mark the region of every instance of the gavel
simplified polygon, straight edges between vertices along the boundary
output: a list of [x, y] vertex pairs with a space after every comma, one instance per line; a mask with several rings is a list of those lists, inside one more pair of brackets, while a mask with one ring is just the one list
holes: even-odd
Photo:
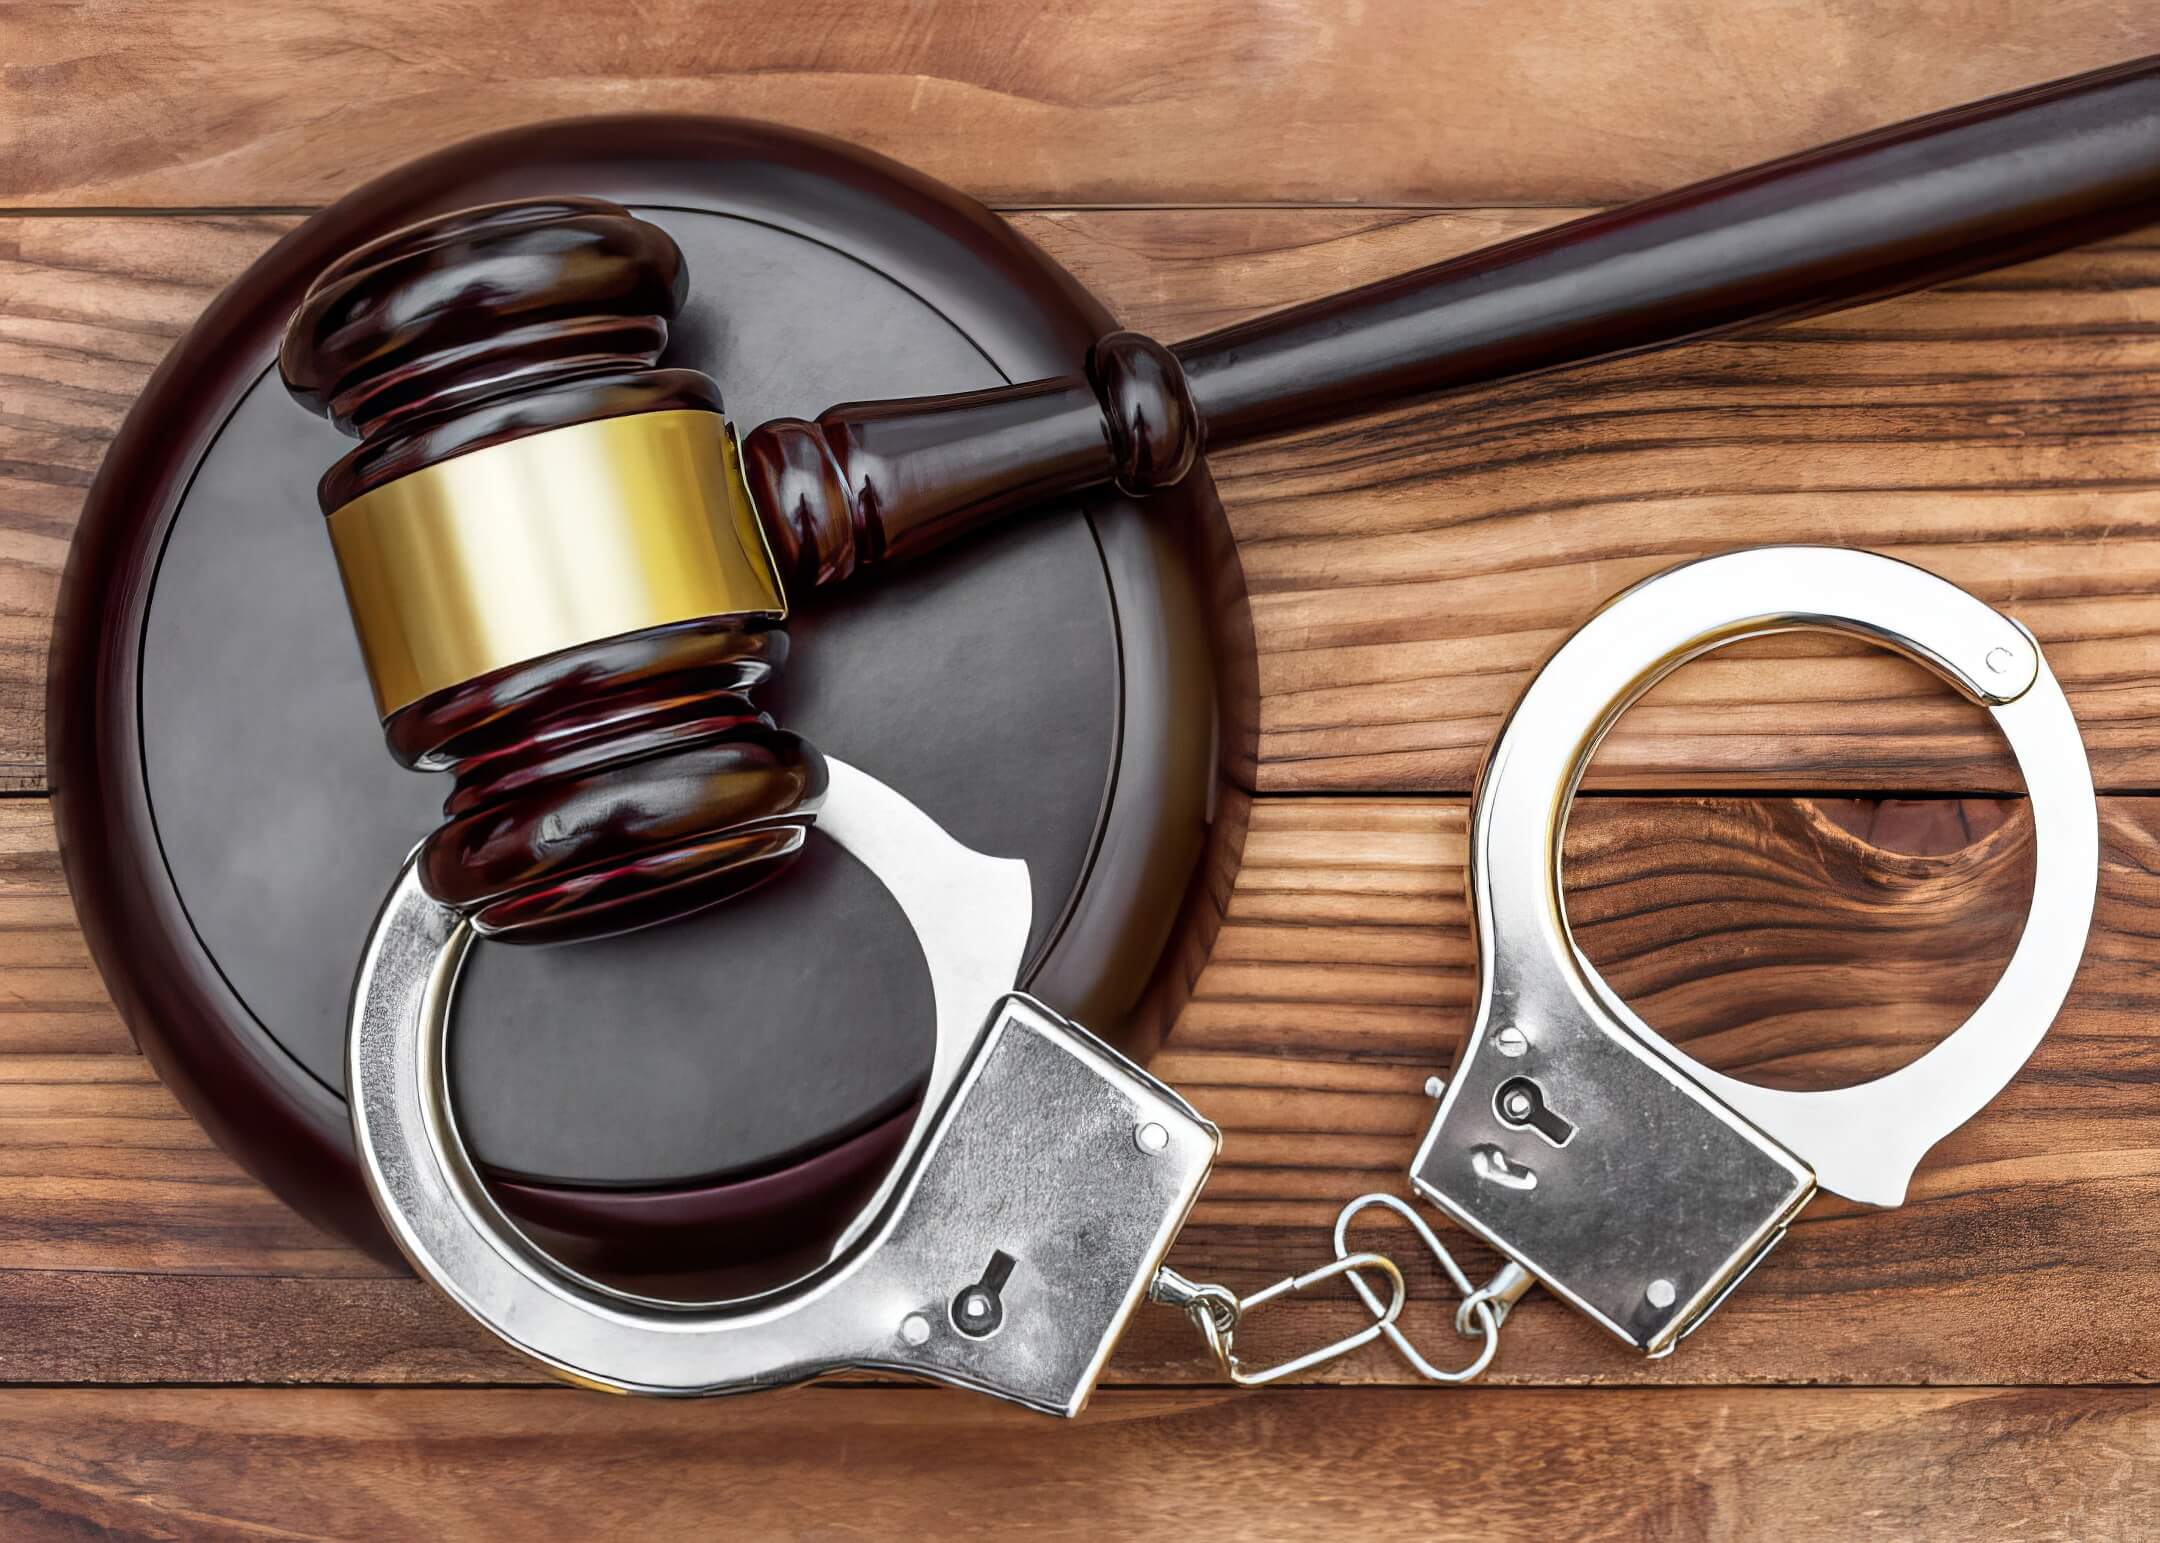
[[681, 254], [664, 230], [602, 200], [568, 197], [493, 205], [427, 219], [353, 251], [321, 274], [291, 321], [279, 365], [293, 396], [360, 440], [319, 489], [390, 751], [408, 767], [454, 773], [443, 822], [423, 843], [421, 881], [484, 935], [536, 943], [619, 931], [700, 909], [772, 876], [802, 847], [827, 785], [820, 753], [759, 710], [756, 694], [786, 663], [788, 598], [912, 556], [1049, 500], [1109, 483], [1139, 498], [1183, 480], [1207, 448], [1221, 448], [1470, 386], [1858, 304], [2089, 241], [2160, 218], [2160, 59], [2147, 59], [1918, 119], [1583, 219], [1170, 346], [1128, 331], [1099, 339], [1082, 374], [954, 395], [836, 406], [812, 421], [781, 418], [736, 439], [711, 378], [659, 363], [689, 284]]

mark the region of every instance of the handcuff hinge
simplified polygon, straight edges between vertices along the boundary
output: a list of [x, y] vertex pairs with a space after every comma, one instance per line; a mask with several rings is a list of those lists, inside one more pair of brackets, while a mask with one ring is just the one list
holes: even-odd
[[1464, 1338], [1472, 1337], [1478, 1329], [1477, 1311], [1481, 1306], [1489, 1310], [1495, 1330], [1504, 1324], [1513, 1306], [1537, 1284], [1536, 1279], [1517, 1262], [1509, 1260], [1488, 1283], [1463, 1299], [1458, 1307], [1455, 1318], [1456, 1332]]

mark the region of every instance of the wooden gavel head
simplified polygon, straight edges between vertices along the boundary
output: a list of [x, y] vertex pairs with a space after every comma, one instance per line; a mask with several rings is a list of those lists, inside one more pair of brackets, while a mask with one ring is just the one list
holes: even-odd
[[488, 936], [550, 942], [620, 931], [699, 909], [771, 876], [800, 849], [826, 790], [819, 753], [759, 711], [753, 696], [786, 662], [786, 596], [748, 493], [716, 383], [702, 373], [657, 365], [688, 288], [681, 252], [665, 231], [604, 200], [567, 198], [480, 207], [426, 220], [352, 251], [318, 277], [292, 319], [278, 361], [290, 393], [361, 442], [322, 478], [319, 493], [390, 750], [407, 767], [454, 773], [444, 821], [423, 842], [422, 882]]

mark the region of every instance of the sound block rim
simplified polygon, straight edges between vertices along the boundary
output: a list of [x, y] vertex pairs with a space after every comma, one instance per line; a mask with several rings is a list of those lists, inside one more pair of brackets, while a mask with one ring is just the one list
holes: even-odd
[[[642, 205], [741, 215], [826, 241], [835, 223], [891, 246], [946, 281], [928, 300], [969, 337], [1022, 335], [1028, 348], [991, 362], [1013, 379], [1077, 370], [1111, 316], [1068, 275], [979, 204], [893, 163], [834, 140], [740, 120], [658, 115], [580, 120], [515, 129], [448, 148], [359, 189], [291, 232], [226, 289], [166, 357], [113, 442], [90, 492], [63, 577], [48, 683], [48, 751], [61, 856], [93, 956], [139, 1048], [216, 1141], [297, 1210], [384, 1258], [392, 1251], [357, 1173], [344, 1097], [311, 1075], [238, 998], [197, 938], [164, 861], [149, 798], [138, 709], [141, 637], [166, 533], [216, 435], [269, 360], [298, 294], [331, 258], [368, 236], [445, 208], [569, 189]], [[1091, 857], [1066, 909], [1021, 983], [1097, 1028], [1127, 1026], [1127, 1047], [1143, 1053], [1162, 1032], [1220, 921], [1210, 875], [1235, 870], [1244, 788], [1217, 779], [1251, 766], [1253, 707], [1250, 628], [1236, 559], [1204, 470], [1142, 517], [1130, 502], [1107, 499], [1089, 507], [1113, 597], [1155, 597], [1147, 628], [1120, 627], [1121, 729]], [[882, 1163], [894, 1137], [885, 1127], [845, 1137], [783, 1169], [723, 1183], [653, 1191], [538, 1189], [531, 1199], [598, 1237], [617, 1230], [649, 1250], [654, 1228], [772, 1220], [774, 1194], [803, 1195], [853, 1161]], [[1160, 735], [1124, 731], [1136, 721], [1170, 726]]]

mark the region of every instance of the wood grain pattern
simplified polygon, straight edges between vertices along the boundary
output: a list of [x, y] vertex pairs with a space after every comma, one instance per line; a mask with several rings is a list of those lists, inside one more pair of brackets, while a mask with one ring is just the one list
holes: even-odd
[[17, 0], [0, 20], [0, 203], [27, 206], [259, 206], [317, 202], [448, 140], [535, 119], [627, 110], [695, 111], [774, 119], [869, 144], [983, 197], [1006, 203], [1285, 201], [1394, 203], [1601, 202], [1657, 190], [1923, 112], [2160, 49], [2160, 22], [2140, 0], [2064, 0], [2039, 17], [2021, 0], [1977, 0], [1942, 8], [1734, 3], [1531, 0], [1374, 0], [1348, 9], [1330, 0], [1114, 0], [1081, 8], [973, 4], [881, 6], [867, 0], [792, 7], [649, 0], [630, 15], [594, 0], [550, 4], [544, 20], [507, 0], [425, 0], [389, 7], [348, 0], [297, 8], [265, 0]]
[[11, 1539], [423, 1536], [518, 1539], [560, 1534], [571, 1517], [581, 1535], [885, 1538], [914, 1531], [933, 1515], [938, 1538], [1402, 1536], [1443, 1539], [2001, 1536], [2041, 1540], [2131, 1536], [2160, 1474], [2160, 1396], [2147, 1391], [1716, 1391], [1552, 1393], [1406, 1399], [1380, 1392], [1107, 1393], [1073, 1426], [956, 1395], [894, 1389], [808, 1390], [716, 1404], [629, 1402], [564, 1389], [543, 1394], [482, 1391], [17, 1391], [0, 1398], [0, 1502]]
[[[856, 1386], [683, 1406], [517, 1386], [533, 1375], [430, 1290], [318, 1235], [217, 1154], [132, 1052], [82, 951], [39, 798], [0, 799], [0, 1535], [65, 1538], [605, 1534], [1363, 1533], [1432, 1536], [2138, 1537], [2160, 1504], [2160, 1394], [2160, 1305], [2159, 798], [2106, 800], [2101, 915], [2072, 1004], [2022, 1078], [1924, 1165], [1911, 1205], [1887, 1215], [1822, 1201], [1705, 1330], [1666, 1363], [1640, 1363], [1549, 1300], [1524, 1305], [1486, 1391], [1417, 1395], [1377, 1349], [1328, 1370], [1339, 1385], [1230, 1396], [1214, 1380], [1175, 1314], [1145, 1313], [1077, 1428], [956, 1395]], [[2144, 0], [1976, 0], [1935, 8], [1657, 0], [1108, 0], [1088, 6], [806, 4], [324, 0], [21, 0], [0, 7], [0, 209], [39, 213], [0, 220], [0, 790], [42, 790], [44, 664], [54, 582], [101, 450], [155, 363], [223, 283], [308, 207], [460, 135], [563, 114], [666, 108], [770, 117], [870, 144], [998, 204], [1133, 325], [1173, 338], [1906, 114], [2160, 49], [2160, 15]], [[1823, 540], [1887, 547], [1959, 580], [2033, 624], [2073, 695], [2104, 788], [2160, 791], [2160, 239], [2151, 234], [1752, 340], [1571, 373], [1217, 459], [1216, 470], [1254, 587], [1264, 705], [1261, 790], [1460, 793], [1525, 673], [1591, 605], [1672, 558], [1754, 541]], [[1608, 797], [1587, 801], [1569, 838], [1571, 901], [1584, 945], [1644, 1015], [1720, 1067], [1807, 1087], [1897, 1064], [1982, 994], [2022, 915], [2031, 831], [2016, 800], [1910, 797], [2013, 786], [1985, 720], [1897, 661], [1792, 639], [1694, 664], [1634, 711], [1599, 759], [1598, 788], [1891, 791], [1907, 798]], [[1261, 799], [1224, 932], [1157, 1067], [1227, 1127], [1226, 1161], [1176, 1256], [1186, 1270], [1249, 1287], [1316, 1259], [1337, 1205], [1400, 1177], [1471, 1006], [1460, 799]], [[1358, 1321], [1337, 1296], [1287, 1303], [1255, 1349], [1309, 1345]], [[1408, 1328], [1439, 1355], [1450, 1347], [1434, 1272], [1415, 1265]]]
[[[1262, 699], [1262, 790], [1467, 792], [1483, 749], [1534, 665], [1589, 611], [1624, 585], [1690, 555], [1764, 541], [1863, 543], [1924, 564], [2009, 609], [2036, 630], [2072, 696], [2103, 788], [2160, 786], [2160, 237], [2149, 234], [1764, 336], [1564, 373], [1219, 457], [1215, 469], [1254, 593]], [[58, 565], [100, 451], [152, 366], [212, 294], [290, 222], [271, 218], [67, 219], [0, 220], [0, 788], [41, 788], [43, 659]], [[1599, 757], [1593, 787], [2015, 790], [2015, 773], [1983, 716], [1902, 660], [1814, 637], [1758, 642], [1688, 667], [1633, 711]], [[1017, 222], [1137, 324], [1173, 337], [1530, 228], [1556, 212], [1193, 211], [1038, 212]]]
[[[2160, 1379], [2160, 1111], [2148, 1094], [2160, 1074], [2160, 988], [2150, 970], [2160, 912], [2160, 799], [2109, 799], [2104, 814], [2106, 864], [2095, 944], [2071, 1004], [2020, 1079], [1924, 1165], [1908, 1207], [1888, 1214], [1822, 1199], [1704, 1332], [1667, 1362], [1637, 1361], [1564, 1307], [1533, 1299], [1513, 1321], [1494, 1376], [1501, 1382], [2117, 1383]], [[68, 913], [41, 801], [0, 801], [0, 1124], [0, 1382], [516, 1381], [534, 1376], [425, 1288], [323, 1238], [232, 1169], [130, 1053], [90, 974]], [[1720, 1069], [1797, 1087], [1849, 1080], [1902, 1063], [1956, 1024], [1989, 987], [2025, 916], [2032, 834], [2022, 803], [1592, 798], [1577, 810], [1567, 859], [1573, 915], [1586, 949], [1647, 1019]], [[1474, 969], [1462, 898], [1465, 808], [1454, 800], [1260, 800], [1220, 940], [1155, 1067], [1226, 1130], [1225, 1156], [1174, 1256], [1183, 1271], [1249, 1289], [1321, 1257], [1335, 1210], [1355, 1193], [1399, 1189], [1430, 1108], [1421, 1083], [1451, 1061], [1474, 1000]], [[1179, 1317], [1144, 1313], [1113, 1365], [1119, 1382], [1208, 1382], [1214, 1375]], [[1306, 1344], [1350, 1328], [1359, 1309], [1339, 1296], [1287, 1303], [1260, 1343]], [[1413, 1332], [1447, 1345], [1437, 1273], [1416, 1267]], [[1377, 1350], [1329, 1369], [1340, 1381], [1401, 1382], [1404, 1369]], [[1473, 1273], [1491, 1269], [1491, 1255], [1464, 1245]]]

